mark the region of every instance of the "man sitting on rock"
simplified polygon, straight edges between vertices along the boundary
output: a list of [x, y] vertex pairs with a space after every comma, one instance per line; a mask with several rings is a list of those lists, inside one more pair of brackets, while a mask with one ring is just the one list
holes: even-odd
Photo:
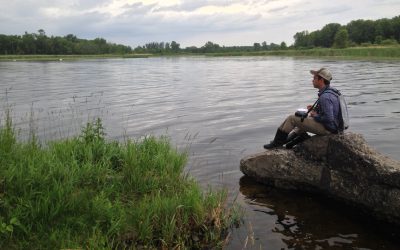
[[268, 144], [264, 145], [264, 149], [271, 149], [282, 146], [286, 143], [286, 148], [290, 148], [303, 141], [309, 137], [308, 132], [319, 135], [327, 135], [333, 133], [338, 133], [339, 129], [339, 124], [341, 117], [340, 105], [338, 97], [330, 87], [330, 82], [332, 79], [332, 75], [330, 71], [324, 67], [317, 71], [313, 70], [309, 71], [313, 76], [313, 84], [314, 88], [318, 88], [318, 93], [319, 99], [313, 106], [309, 105], [307, 108], [309, 112], [307, 117], [301, 117], [294, 115], [288, 116], [278, 129], [274, 139]]

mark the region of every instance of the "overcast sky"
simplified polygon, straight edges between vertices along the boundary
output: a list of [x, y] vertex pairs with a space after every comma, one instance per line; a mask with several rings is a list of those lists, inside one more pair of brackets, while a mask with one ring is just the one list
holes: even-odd
[[73, 34], [80, 38], [91, 39], [101, 37], [110, 42], [125, 44], [134, 47], [150, 42], [169, 42], [174, 40], [181, 44], [182, 48], [189, 46], [202, 46], [208, 41], [227, 46], [236, 45], [251, 45], [255, 42], [279, 43], [284, 41], [289, 45], [293, 43], [293, 34], [304, 30], [313, 31], [322, 28], [325, 24], [334, 23], [346, 24], [352, 20], [390, 18], [400, 14], [400, 0], [229, 0], [81, 0], [0, 0], [0, 34], [13, 34], [36, 33], [40, 29], [44, 29], [47, 35], [62, 36]]

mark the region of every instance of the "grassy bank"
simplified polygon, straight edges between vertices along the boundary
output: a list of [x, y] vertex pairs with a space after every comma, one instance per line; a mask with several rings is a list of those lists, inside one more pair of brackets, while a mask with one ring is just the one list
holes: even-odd
[[389, 59], [400, 60], [400, 46], [394, 46], [392, 47], [354, 47], [342, 49], [323, 48], [313, 49], [289, 49], [285, 50], [265, 51], [239, 52], [215, 53], [210, 53], [206, 55], [213, 56], [282, 56], [305, 57], [329, 57], [341, 59]]
[[222, 192], [203, 192], [193, 179], [182, 173], [186, 160], [186, 154], [180, 153], [173, 149], [166, 138], [147, 137], [139, 141], [127, 140], [123, 143], [106, 141], [100, 119], [88, 124], [77, 137], [48, 143], [46, 146], [40, 146], [33, 135], [29, 141], [23, 143], [18, 141], [8, 113], [0, 128], [0, 249], [135, 249], [143, 247], [162, 249], [182, 249], [210, 247], [221, 248], [227, 228], [233, 223], [236, 214], [225, 206], [226, 194]]
[[279, 56], [302, 57], [326, 57], [340, 59], [360, 59], [383, 60], [400, 60], [400, 45], [395, 46], [385, 46], [355, 47], [351, 47], [343, 49], [324, 48], [308, 49], [294, 49], [259, 51], [244, 51], [226, 52], [204, 53], [201, 54], [197, 53], [189, 53], [185, 52], [162, 54], [135, 54], [113, 55], [109, 54], [105, 55], [0, 55], [0, 61], [58, 61], [71, 60], [94, 59], [119, 58], [135, 58], [160, 57], [167, 56], [165, 57], [184, 56], [216, 56], [214, 57], [223, 56]]
[[117, 54], [102, 54], [100, 55], [0, 55], [0, 61], [61, 61], [89, 59], [98, 59], [119, 58], [146, 58], [153, 55], [149, 54], [125, 54], [121, 55]]

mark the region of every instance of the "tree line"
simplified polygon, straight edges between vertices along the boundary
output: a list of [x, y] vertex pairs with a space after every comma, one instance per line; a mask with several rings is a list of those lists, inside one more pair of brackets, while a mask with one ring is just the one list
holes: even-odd
[[154, 42], [148, 43], [143, 46], [139, 46], [134, 49], [134, 52], [137, 53], [175, 53], [181, 51], [180, 44], [175, 41], [170, 42], [172, 43], [166, 42]]
[[400, 41], [400, 15], [390, 19], [386, 18], [375, 20], [356, 20], [352, 21], [346, 25], [341, 25], [337, 23], [330, 23], [324, 26], [322, 29], [311, 32], [306, 31], [298, 32], [294, 35], [294, 44], [289, 46], [284, 41], [279, 44], [263, 42], [256, 42], [251, 46], [220, 46], [219, 44], [209, 41], [200, 47], [193, 46], [181, 48], [179, 43], [175, 41], [169, 42], [151, 42], [142, 46], [138, 46], [134, 49], [128, 46], [112, 43], [108, 43], [104, 38], [97, 38], [93, 40], [79, 39], [75, 35], [69, 34], [63, 37], [55, 36], [48, 37], [42, 29], [35, 33], [26, 33], [22, 36], [14, 35], [0, 35], [0, 54], [47, 54], [64, 55], [75, 54], [80, 55], [89, 54], [114, 54], [141, 53], [162, 54], [187, 53], [200, 53], [249, 52], [257, 51], [280, 50], [284, 50], [290, 48], [294, 48], [298, 49], [320, 47], [329, 48], [333, 47], [338, 48], [343, 48], [351, 46], [375, 44], [382, 45], [398, 44]]
[[298, 32], [294, 35], [295, 44], [288, 46], [284, 41], [279, 44], [272, 43], [268, 45], [265, 41], [261, 43], [256, 42], [251, 46], [221, 46], [210, 41], [200, 47], [192, 46], [181, 49], [178, 43], [176, 49], [171, 49], [168, 43], [163, 42], [159, 43], [154, 42], [135, 48], [133, 52], [144, 53], [154, 53], [167, 54], [173, 52], [202, 53], [241, 52], [266, 51], [271, 50], [282, 50], [294, 48], [297, 49], [321, 47], [326, 48], [345, 48], [349, 46], [368, 45], [376, 44], [381, 45], [391, 45], [400, 43], [400, 15], [391, 19], [386, 18], [375, 20], [356, 20], [352, 21], [346, 25], [341, 25], [337, 23], [332, 23], [325, 25], [322, 29], [311, 32], [306, 31]]
[[346, 25], [341, 25], [337, 23], [332, 23], [325, 25], [322, 29], [311, 32], [306, 31], [298, 32], [294, 35], [295, 42], [294, 43], [294, 48], [305, 48], [322, 47], [329, 48], [333, 47], [340, 48], [344, 48], [350, 46], [374, 44], [383, 45], [398, 44], [400, 41], [400, 16], [395, 17], [390, 19], [384, 18], [373, 21], [374, 20], [355, 20], [350, 22]]
[[124, 45], [109, 43], [104, 38], [97, 38], [93, 40], [79, 39], [74, 34], [69, 34], [63, 37], [57, 36], [47, 36], [44, 30], [40, 29], [37, 33], [26, 33], [23, 35], [6, 35], [0, 34], [0, 54], [6, 55], [9, 54], [20, 54], [24, 55], [28, 54], [33, 55], [39, 54], [64, 55], [70, 55], [74, 54], [79, 55], [104, 54], [124, 54], [132, 52], [132, 48]]
[[279, 50], [288, 48], [285, 42], [283, 42], [279, 45], [274, 43], [268, 44], [265, 41], [261, 43], [256, 43], [252, 46], [220, 46], [219, 44], [209, 41], [200, 47], [192, 46], [184, 48], [180, 48], [180, 44], [174, 41], [170, 43], [166, 42], [153, 42], [145, 44], [146, 45], [136, 47], [133, 51], [136, 53], [146, 53], [165, 54], [181, 52], [186, 53], [200, 54], [207, 53], [235, 52], [245, 52], [267, 50]]

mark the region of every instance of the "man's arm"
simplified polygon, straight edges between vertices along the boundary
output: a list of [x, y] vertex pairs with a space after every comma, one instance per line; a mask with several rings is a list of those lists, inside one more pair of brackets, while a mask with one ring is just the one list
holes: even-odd
[[325, 94], [320, 97], [319, 106], [320, 104], [320, 112], [317, 114], [311, 115], [316, 121], [324, 124], [330, 127], [334, 124], [333, 106], [334, 104], [332, 100], [329, 95]]

